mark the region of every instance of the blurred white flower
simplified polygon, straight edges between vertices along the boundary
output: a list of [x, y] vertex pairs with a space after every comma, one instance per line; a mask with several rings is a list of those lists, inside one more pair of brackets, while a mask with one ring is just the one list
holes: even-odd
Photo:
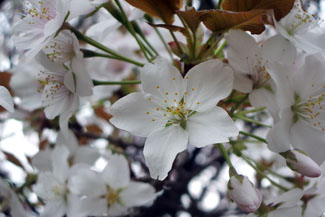
[[21, 61], [14, 67], [10, 70], [13, 74], [10, 81], [10, 86], [14, 93], [14, 95], [20, 97], [21, 101], [18, 106], [29, 111], [33, 111], [34, 110], [42, 107], [42, 104], [40, 100], [42, 94], [37, 91], [41, 88], [41, 84], [39, 82], [37, 78], [37, 72], [41, 71], [42, 67], [39, 63], [34, 60], [32, 61]]
[[172, 166], [174, 159], [178, 153], [184, 151], [189, 143], [199, 147], [203, 147], [210, 144], [230, 141], [229, 137], [238, 136], [238, 130], [232, 120], [224, 110], [216, 105], [219, 101], [229, 95], [232, 89], [233, 74], [231, 68], [225, 67], [220, 60], [213, 60], [202, 63], [191, 69], [184, 78], [181, 75], [177, 69], [167, 61], [159, 57], [151, 64], [146, 64], [141, 72], [141, 76], [142, 86], [145, 93], [132, 93], [116, 102], [111, 109], [112, 118], [111, 123], [121, 129], [126, 130], [138, 136], [147, 137], [144, 149], [144, 156], [152, 177], [161, 180], [165, 179]]
[[46, 204], [44, 210], [41, 214], [41, 217], [61, 217], [67, 214], [67, 216], [72, 217], [83, 216], [79, 214], [80, 210], [80, 200], [77, 196], [72, 194], [70, 190], [69, 181], [71, 177], [74, 173], [73, 170], [77, 168], [69, 168], [68, 162], [69, 152], [67, 148], [63, 146], [58, 146], [52, 153], [50, 158], [52, 165], [52, 171], [50, 172], [40, 173], [38, 178], [37, 183], [34, 187], [35, 193], [44, 200]]
[[[260, 46], [258, 45], [252, 36], [245, 32], [240, 30], [231, 30], [224, 36], [228, 42], [229, 46], [227, 49], [227, 55], [230, 65], [234, 71], [234, 89], [244, 93], [249, 93], [249, 100], [252, 105], [257, 108], [266, 106], [275, 120], [277, 120], [278, 116], [277, 112], [278, 108], [273, 91], [275, 85], [267, 70], [267, 64], [269, 63], [269, 59], [266, 54], [270, 51], [263, 46], [264, 44]], [[272, 45], [276, 47], [281, 45]]]
[[27, 54], [28, 58], [32, 58], [54, 37], [56, 33], [61, 27], [68, 13], [70, 4], [70, 0], [29, 0], [25, 2], [24, 17], [13, 26], [13, 31], [14, 35], [12, 39], [18, 50], [29, 50]]
[[[68, 148], [69, 152], [68, 160], [70, 167], [77, 164], [86, 164], [90, 166], [93, 166], [95, 162], [100, 156], [99, 151], [94, 148], [87, 146], [80, 146], [76, 137], [69, 129], [67, 133], [68, 137], [66, 139], [60, 131], [57, 136], [56, 147], [64, 146]], [[44, 150], [39, 151], [32, 159], [32, 165], [42, 172], [52, 170], [52, 166], [48, 160], [52, 154], [55, 149], [53, 149], [47, 146]]]
[[156, 197], [155, 189], [150, 185], [146, 183], [131, 181], [129, 168], [127, 160], [121, 155], [112, 155], [101, 175], [91, 170], [79, 170], [77, 174], [71, 179], [72, 192], [81, 196], [87, 196], [82, 200], [83, 208], [88, 215], [102, 215], [115, 216], [126, 215], [131, 207], [143, 206], [150, 202], [152, 202]]
[[[297, 53], [296, 48], [305, 52], [309, 54], [313, 54], [319, 52], [325, 52], [325, 45], [323, 42], [325, 35], [325, 31], [320, 25], [320, 20], [316, 16], [305, 11], [302, 7], [300, 0], [296, 0], [292, 9], [289, 13], [278, 22], [274, 19], [275, 28], [280, 35], [273, 36], [270, 41], [272, 45], [267, 47], [270, 50], [274, 51], [273, 57], [282, 62], [286, 62], [289, 58], [294, 61]], [[285, 55], [277, 55], [283, 52], [282, 50], [286, 50]]]

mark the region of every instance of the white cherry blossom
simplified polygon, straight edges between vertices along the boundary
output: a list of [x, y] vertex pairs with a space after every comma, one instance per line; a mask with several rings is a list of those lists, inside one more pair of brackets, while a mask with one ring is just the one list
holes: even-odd
[[324, 148], [325, 134], [325, 76], [324, 72], [325, 64], [324, 57], [319, 54], [306, 56], [303, 66], [295, 64], [286, 65], [275, 63], [270, 66], [270, 71], [277, 85], [277, 100], [280, 107], [279, 111], [280, 119], [269, 132], [267, 138], [268, 146], [272, 151], [279, 152], [284, 152], [291, 149], [290, 145], [302, 149], [314, 160], [319, 164], [323, 162], [325, 158], [322, 149]]
[[[249, 100], [252, 105], [257, 108], [266, 106], [275, 120], [278, 119], [277, 109], [278, 109], [273, 92], [275, 88], [274, 82], [267, 71], [267, 65], [270, 61], [269, 55], [267, 55], [270, 51], [264, 47], [264, 42], [260, 47], [256, 42], [254, 38], [244, 31], [238, 30], [230, 30], [225, 37], [227, 39], [229, 46], [227, 49], [227, 55], [230, 66], [234, 69], [234, 89], [244, 93], [249, 93]], [[272, 45], [276, 47], [280, 45]]]
[[[60, 127], [63, 133], [68, 132], [68, 120], [79, 107], [80, 97], [92, 95], [92, 90], [93, 84], [88, 74], [85, 70], [82, 62], [72, 59], [71, 64], [68, 66], [58, 62], [51, 62], [48, 58], [42, 51], [38, 56], [39, 60], [44, 67], [44, 71], [42, 71], [38, 74], [40, 82], [42, 86], [41, 90], [42, 94], [42, 103], [45, 108], [44, 112], [47, 118], [52, 119], [59, 115], [60, 115]], [[68, 137], [68, 133], [64, 136]]]
[[25, 2], [24, 17], [13, 26], [14, 35], [12, 38], [18, 50], [30, 50], [26, 55], [30, 58], [34, 57], [55, 35], [62, 25], [68, 13], [69, 8], [70, 4], [70, 0], [29, 0]]
[[37, 183], [34, 187], [35, 193], [45, 201], [46, 205], [43, 211], [40, 216], [43, 217], [61, 217], [67, 214], [67, 216], [75, 217], [79, 216], [80, 208], [80, 200], [77, 196], [72, 194], [70, 190], [69, 181], [71, 177], [74, 173], [74, 168], [69, 169], [68, 160], [69, 152], [67, 148], [63, 146], [55, 148], [51, 155], [52, 171], [40, 173], [38, 178]]
[[[273, 57], [283, 62], [282, 58], [289, 58], [285, 56], [290, 56], [293, 61], [297, 53], [295, 47], [309, 54], [320, 52], [325, 52], [325, 46], [323, 40], [325, 35], [325, 31], [320, 25], [321, 20], [314, 15], [307, 12], [303, 9], [300, 0], [296, 0], [293, 7], [289, 13], [278, 22], [274, 18], [275, 27], [278, 33], [278, 35], [272, 37], [272, 45], [267, 47], [269, 49], [273, 51], [274, 53]], [[283, 51], [281, 50], [286, 50], [286, 55], [277, 55]]]
[[[98, 151], [94, 148], [86, 146], [80, 146], [76, 137], [69, 129], [67, 133], [68, 137], [64, 137], [63, 133], [59, 132], [57, 136], [56, 147], [63, 146], [68, 148], [69, 152], [68, 161], [69, 159], [69, 165], [72, 166], [76, 164], [86, 164], [90, 166], [94, 165], [95, 161], [99, 158], [100, 155]], [[52, 165], [48, 161], [53, 152], [55, 148], [46, 147], [45, 150], [40, 151], [33, 157], [32, 161], [32, 165], [40, 171], [48, 171], [52, 170]]]
[[153, 64], [146, 64], [141, 72], [141, 76], [142, 86], [145, 93], [132, 93], [116, 102], [111, 109], [112, 118], [111, 123], [121, 129], [126, 130], [138, 136], [147, 137], [144, 149], [144, 156], [152, 177], [161, 180], [165, 179], [172, 166], [174, 159], [178, 153], [184, 151], [189, 143], [197, 147], [203, 147], [210, 144], [225, 142], [229, 141], [229, 137], [238, 136], [238, 130], [232, 120], [224, 110], [216, 105], [219, 101], [229, 95], [232, 89], [233, 74], [231, 68], [224, 66], [220, 60], [213, 60], [202, 63], [191, 69], [183, 78], [177, 69], [164, 59], [158, 57]]
[[129, 168], [127, 160], [121, 155], [114, 155], [110, 157], [107, 164], [101, 175], [91, 170], [79, 170], [77, 174], [71, 179], [72, 192], [81, 196], [86, 196], [82, 202], [84, 212], [90, 215], [100, 215], [117, 216], [129, 214], [129, 209], [133, 207], [142, 206], [153, 201], [156, 197], [155, 189], [150, 185], [146, 183], [131, 181]]

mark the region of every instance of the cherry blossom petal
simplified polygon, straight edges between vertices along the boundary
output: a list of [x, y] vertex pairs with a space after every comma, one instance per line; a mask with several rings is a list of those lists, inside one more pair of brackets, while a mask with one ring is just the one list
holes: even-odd
[[233, 87], [234, 89], [244, 93], [250, 93], [253, 89], [253, 81], [250, 79], [245, 75], [238, 73], [235, 72], [234, 75]]
[[276, 35], [263, 42], [262, 48], [263, 56], [270, 61], [275, 61], [283, 63], [294, 63], [297, 57], [297, 52], [296, 47], [293, 46], [292, 43], [282, 36], [280, 35]]
[[[277, 208], [277, 209], [273, 211], [268, 214], [268, 217], [301, 217], [302, 209], [300, 206], [295, 206], [297, 207], [293, 207]], [[310, 215], [306, 215], [304, 216], [308, 216]]]
[[75, 153], [73, 160], [74, 164], [83, 163], [90, 165], [93, 165], [100, 156], [99, 152], [94, 148], [88, 147], [79, 147]]
[[68, 185], [71, 192], [77, 195], [81, 196], [85, 196], [93, 198], [104, 196], [105, 196], [106, 192], [107, 192], [105, 183], [100, 174], [97, 173], [93, 171], [86, 167], [82, 168], [80, 168], [75, 170], [73, 175], [69, 180], [69, 181]]
[[249, 100], [252, 105], [256, 108], [267, 107], [267, 109], [270, 113], [273, 118], [273, 119], [276, 124], [279, 120], [279, 111], [280, 109], [275, 96], [271, 91], [264, 88], [260, 88], [260, 89], [253, 90], [249, 95]]
[[71, 0], [70, 9], [70, 14], [69, 19], [75, 18], [75, 17], [88, 14], [96, 9], [95, 5], [92, 4], [90, 0]]
[[14, 104], [11, 96], [9, 92], [5, 87], [1, 86], [0, 87], [0, 105], [10, 112], [14, 112]]
[[123, 204], [115, 203], [113, 204], [109, 207], [107, 215], [110, 216], [123, 216], [127, 214], [128, 209], [127, 207], [122, 205]]
[[281, 207], [290, 207], [294, 206], [298, 203], [300, 199], [303, 195], [305, 193], [301, 189], [295, 188], [282, 194], [276, 197], [266, 201], [268, 205], [269, 204], [277, 204], [281, 203]]
[[65, 146], [59, 146], [55, 147], [51, 155], [52, 166], [53, 170], [53, 173], [63, 184], [67, 178], [69, 174], [69, 167], [68, 163], [69, 151]]
[[187, 123], [187, 129], [189, 136], [189, 143], [197, 147], [203, 147], [210, 144], [227, 142], [229, 141], [229, 137], [233, 137], [237, 136], [239, 132], [234, 122], [222, 108], [216, 106], [204, 112], [198, 112], [191, 117], [189, 119]]
[[99, 197], [94, 198], [86, 197], [81, 200], [81, 210], [85, 213], [87, 213], [88, 214], [83, 216], [101, 216], [106, 215], [108, 210], [106, 198], [97, 198]]
[[120, 194], [120, 198], [123, 202], [123, 203], [126, 207], [130, 207], [141, 206], [146, 204], [151, 201], [153, 201], [156, 197], [155, 189], [149, 184], [145, 183], [137, 182], [130, 182], [130, 183], [127, 188], [123, 190]]
[[76, 93], [77, 95], [82, 97], [85, 96], [91, 96], [93, 92], [92, 87], [93, 89], [93, 83], [88, 73], [85, 69], [86, 67], [83, 61], [85, 60], [75, 57], [72, 60], [72, 69], [75, 75], [76, 89]]
[[300, 148], [304, 151], [315, 161], [320, 165], [325, 159], [324, 144], [325, 139], [325, 135], [323, 131], [321, 129], [315, 128], [314, 128], [308, 123], [305, 120], [301, 119], [297, 121], [297, 122], [291, 129], [291, 141], [293, 146], [299, 148]]
[[226, 66], [219, 60], [211, 60], [200, 64], [194, 67], [189, 71], [185, 77], [185, 79], [187, 82], [187, 90], [188, 95], [185, 101], [188, 105], [188, 108], [199, 112], [208, 110], [216, 106], [217, 103], [229, 95], [232, 89], [233, 85], [233, 72], [231, 68]]
[[256, 42], [254, 38], [245, 32], [240, 30], [231, 30], [227, 33], [225, 37], [228, 42], [229, 46], [227, 50], [227, 56], [229, 60], [231, 67], [235, 70], [233, 71], [238, 72], [243, 74], [247, 74], [250, 70], [249, 65], [248, 63], [256, 59], [255, 53], [256, 54], [260, 57], [261, 52], [259, 47]]
[[41, 213], [40, 217], [63, 217], [66, 212], [67, 208], [65, 203], [64, 200], [60, 199], [55, 199], [47, 202], [43, 212]]
[[169, 104], [173, 104], [174, 98], [178, 102], [180, 101], [185, 91], [185, 83], [183, 78], [177, 68], [169, 63], [168, 61], [161, 57], [157, 57], [153, 64], [147, 63], [142, 69], [141, 74], [141, 78], [143, 90], [147, 93], [154, 95], [163, 100], [167, 100]]
[[110, 121], [113, 125], [121, 129], [126, 130], [130, 132], [135, 135], [145, 137], [147, 136], [155, 129], [163, 128], [168, 120], [163, 120], [159, 118], [152, 117], [157, 107], [153, 102], [149, 101], [150, 97], [146, 97], [146, 95], [139, 93], [132, 93], [122, 98], [118, 101], [112, 105], [111, 112], [113, 116]]
[[68, 12], [70, 7], [70, 1], [72, 0], [56, 0], [56, 14], [55, 18], [47, 22], [44, 29], [44, 35], [47, 36], [51, 36], [57, 32], [61, 27]]
[[188, 142], [188, 133], [179, 126], [177, 125], [173, 125], [168, 127], [156, 130], [147, 137], [144, 148], [144, 154], [146, 162], [150, 172], [151, 177], [155, 179], [164, 180], [167, 176], [172, 167], [172, 165], [177, 154], [185, 150], [187, 146]]
[[293, 123], [293, 115], [290, 109], [283, 111], [280, 113], [281, 120], [270, 129], [266, 138], [268, 143], [268, 148], [272, 151], [279, 153], [284, 152], [289, 150], [290, 148], [291, 141], [290, 140], [290, 129]]
[[130, 181], [130, 171], [127, 159], [124, 156], [120, 155], [113, 155], [109, 160], [107, 165], [103, 171], [102, 176], [106, 184], [107, 184], [112, 188], [116, 190], [127, 187], [129, 185]]

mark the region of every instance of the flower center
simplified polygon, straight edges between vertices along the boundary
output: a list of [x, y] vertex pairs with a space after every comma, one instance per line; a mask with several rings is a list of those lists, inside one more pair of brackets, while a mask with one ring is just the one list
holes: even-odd
[[[34, 1], [33, 3], [27, 2], [26, 3], [26, 9], [23, 11], [33, 19], [28, 21], [29, 24], [34, 24], [47, 23], [47, 22], [55, 17], [55, 11], [51, 11], [54, 9], [50, 7], [53, 6], [55, 6], [55, 2], [46, 2], [39, 0], [41, 1]], [[24, 18], [23, 16], [22, 20]]]
[[291, 106], [291, 110], [293, 111], [294, 115], [294, 123], [296, 123], [300, 118], [305, 121], [312, 125], [312, 127], [316, 128], [324, 132], [325, 132], [325, 109], [324, 111], [325, 105], [325, 85], [319, 85], [311, 84], [314, 89], [309, 97], [302, 99], [296, 92], [295, 95], [295, 104]]
[[186, 102], [182, 99], [179, 103], [178, 101], [178, 106], [174, 107], [175, 106], [167, 107], [165, 110], [166, 113], [169, 118], [165, 126], [166, 127], [176, 124], [180, 125], [183, 129], [187, 129], [186, 128], [187, 119], [196, 113], [196, 112], [189, 109], [185, 108]]
[[108, 206], [110, 206], [114, 204], [114, 203], [118, 203], [120, 202], [119, 195], [119, 191], [111, 188], [109, 187], [107, 187], [107, 191], [106, 198]]
[[[286, 28], [289, 35], [294, 35], [295, 33], [299, 28], [301, 26], [305, 24], [310, 24], [308, 27], [308, 29], [313, 27], [312, 23], [313, 24], [315, 24], [316, 18], [314, 15], [311, 15], [307, 13], [303, 10], [301, 5], [300, 3], [296, 3], [294, 6], [293, 10], [296, 10], [296, 13], [293, 20], [292, 18], [290, 23]], [[305, 29], [306, 31], [308, 30], [306, 29]]]
[[[270, 79], [270, 76], [265, 66], [268, 62], [269, 61], [264, 62], [263, 57], [258, 57], [256, 54], [257, 62], [254, 64], [250, 64], [248, 61], [248, 67], [249, 65], [251, 74], [248, 74], [249, 80], [250, 78], [253, 82], [253, 89], [258, 89], [267, 85], [267, 83]], [[248, 57], [247, 58], [248, 60]]]

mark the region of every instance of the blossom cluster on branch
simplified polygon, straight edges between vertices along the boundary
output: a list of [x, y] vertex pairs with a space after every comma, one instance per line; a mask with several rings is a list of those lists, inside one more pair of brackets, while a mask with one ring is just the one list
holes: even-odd
[[[11, 39], [19, 54], [15, 66], [9, 69], [10, 80], [0, 87], [0, 104], [8, 113], [8, 117], [22, 120], [39, 138], [39, 152], [27, 160], [32, 169], [27, 169], [16, 156], [0, 149], [9, 161], [22, 168], [27, 174], [24, 184], [16, 186], [5, 174], [0, 177], [0, 216], [82, 217], [93, 216], [153, 216], [153, 210], [164, 204], [161, 198], [168, 198], [169, 191], [181, 180], [188, 182], [211, 165], [217, 166], [219, 157], [223, 162], [216, 170], [228, 170], [222, 177], [228, 179], [224, 190], [227, 203], [226, 212], [237, 210], [239, 215], [250, 217], [320, 217], [325, 211], [325, 156], [323, 152], [325, 145], [325, 29], [320, 18], [306, 9], [301, 0], [219, 0], [216, 9], [199, 10], [192, 0], [68, 0], [25, 0], [20, 16], [13, 25]], [[191, 216], [201, 216], [198, 206], [183, 205]], [[253, 176], [240, 169], [235, 159], [240, 160], [254, 171]], [[56, 137], [52, 140], [45, 135], [50, 130]], [[251, 151], [252, 147], [263, 147], [263, 151]], [[201, 164], [198, 155], [206, 150]], [[220, 216], [214, 211], [205, 216]], [[273, 157], [267, 161], [264, 152]], [[233, 201], [237, 208], [230, 206]], [[169, 203], [175, 202], [171, 196]]]

